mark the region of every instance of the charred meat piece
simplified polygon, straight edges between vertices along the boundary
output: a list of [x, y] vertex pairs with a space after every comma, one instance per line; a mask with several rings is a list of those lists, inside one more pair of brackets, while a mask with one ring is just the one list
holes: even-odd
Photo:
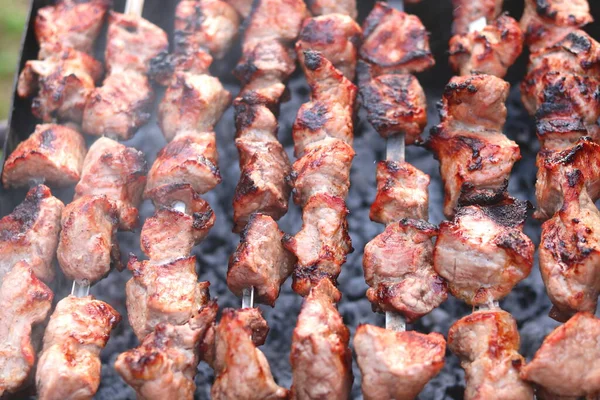
[[0, 314], [0, 336], [1, 340], [0, 349], [0, 395], [4, 395], [8, 392], [15, 392], [21, 387], [31, 372], [36, 356], [36, 350], [32, 342], [32, 326], [44, 322], [51, 308], [53, 297], [52, 291], [36, 277], [28, 262], [22, 261], [15, 264], [13, 268], [4, 276], [0, 288], [0, 303], [2, 307]]
[[444, 365], [444, 359], [446, 348], [446, 342], [442, 335], [433, 333], [427, 335], [412, 331], [396, 332], [370, 325], [360, 325], [357, 329], [354, 339], [354, 345], [357, 356], [357, 361], [362, 374], [362, 390], [365, 400], [412, 399], [416, 398], [430, 380], [438, 374]]
[[120, 314], [108, 304], [90, 296], [79, 298], [68, 296], [58, 303], [51, 317], [44, 336], [44, 344], [37, 367], [36, 378], [37, 391], [40, 400], [61, 399], [69, 400], [82, 399], [92, 399], [100, 385], [101, 363], [99, 354], [109, 340], [111, 331], [121, 320]]
[[295, 147], [295, 155], [299, 157], [305, 154], [308, 146], [329, 137], [341, 140], [351, 146], [353, 142], [353, 120], [356, 101], [357, 87], [337, 70], [330, 61], [317, 51], [298, 51], [300, 62], [304, 69], [307, 81], [311, 89], [311, 101], [302, 105], [299, 111], [293, 126], [293, 136]]
[[348, 210], [343, 199], [325, 194], [317, 194], [309, 199], [303, 209], [303, 225], [301, 230], [293, 237], [286, 235], [283, 239], [284, 246], [298, 258], [294, 271], [293, 281], [293, 288], [295, 292], [303, 296], [308, 295], [311, 288], [317, 285], [321, 280], [328, 280], [335, 284], [341, 271], [341, 266], [345, 263], [347, 254], [353, 251], [350, 237], [348, 233], [347, 218]]
[[[264, 343], [264, 339], [269, 329], [258, 308], [240, 310], [226, 309], [215, 331], [215, 357], [214, 368], [216, 377], [211, 392], [211, 399], [218, 400], [238, 399], [242, 400], [263, 399], [267, 400], [282, 399], [288, 399], [288, 390], [277, 385], [273, 378], [267, 359], [257, 347]], [[262, 341], [257, 335], [262, 336]]]
[[521, 157], [518, 145], [506, 137], [502, 132], [507, 113], [505, 102], [508, 95], [509, 84], [501, 79], [488, 75], [477, 75], [468, 77], [454, 77], [446, 87], [442, 101], [441, 116], [442, 123], [432, 129], [427, 145], [440, 163], [440, 170], [445, 189], [444, 213], [449, 219], [453, 216], [457, 206], [473, 204], [494, 204], [504, 198], [509, 176], [515, 162]]
[[532, 52], [534, 52], [553, 45], [561, 40], [570, 33], [587, 24], [593, 22], [593, 18], [590, 13], [588, 0], [574, 0], [570, 1], [560, 0], [526, 0], [524, 12], [520, 22], [522, 29], [526, 36], [526, 43]]
[[600, 335], [600, 320], [591, 313], [585, 312], [580, 312], [548, 335], [530, 363], [521, 370], [521, 377], [540, 386], [555, 396], [571, 396], [575, 397], [586, 396], [590, 398], [600, 392], [600, 383], [598, 379], [600, 372], [600, 348], [597, 343]]
[[185, 324], [177, 326], [166, 323], [161, 323], [156, 326], [153, 332], [145, 337], [140, 346], [119, 355], [115, 363], [115, 368], [125, 381], [135, 389], [139, 399], [148, 400], [168, 400], [193, 399], [196, 386], [194, 382], [197, 366], [202, 356], [199, 351], [200, 345], [214, 325], [218, 308], [216, 302], [210, 302], [205, 306]]
[[491, 21], [497, 18], [502, 11], [502, 0], [452, 0], [452, 4], [454, 9], [453, 16], [453, 33], [458, 35], [467, 34], [469, 31], [469, 25], [473, 22], [485, 17], [486, 21]]
[[520, 340], [516, 322], [510, 314], [501, 310], [477, 311], [457, 321], [450, 329], [448, 336], [448, 348], [461, 359], [461, 365], [465, 370], [466, 389], [464, 396], [465, 400], [482, 400], [486, 399], [509, 400], [530, 400], [534, 398], [532, 388], [525, 382], [520, 379], [519, 373], [526, 361], [518, 352]]
[[532, 242], [522, 231], [527, 214], [528, 203], [508, 198], [504, 203], [492, 206], [471, 206], [459, 209], [453, 221], [442, 222], [434, 251], [434, 270], [447, 281], [452, 294], [471, 305], [489, 304], [506, 296], [516, 284], [528, 276], [533, 264], [534, 246]]
[[367, 297], [377, 311], [391, 311], [399, 313], [405, 317], [407, 321], [411, 322], [427, 314], [447, 299], [447, 286], [443, 279], [433, 270], [433, 248], [432, 237], [436, 236], [437, 232], [436, 228], [424, 221], [404, 219], [397, 223], [392, 223], [387, 226], [384, 232], [377, 236], [365, 246], [363, 264], [365, 280], [370, 287], [367, 291]]
[[43, 185], [38, 185], [29, 190], [23, 202], [14, 209], [12, 213], [0, 219], [0, 281], [18, 261], [26, 261], [38, 278], [45, 282], [51, 282], [55, 275], [54, 268], [52, 264], [58, 243], [58, 237], [60, 230], [60, 220], [64, 205], [60, 200], [52, 196], [50, 189]]
[[111, 4], [110, 0], [59, 0], [56, 5], [43, 7], [37, 13], [34, 28], [36, 37], [41, 47], [48, 45], [52, 46], [56, 44], [87, 53], [92, 53], [94, 44], [100, 32], [106, 14]]
[[505, 76], [509, 67], [513, 64], [522, 52], [524, 36], [517, 21], [508, 16], [504, 15], [489, 23], [483, 30], [453, 36], [450, 42], [450, 66], [461, 75], [468, 75], [475, 73], [494, 75], [500, 78]]
[[29, 183], [41, 180], [49, 185], [62, 186], [69, 186], [79, 181], [85, 155], [87, 151], [83, 137], [75, 130], [65, 126], [50, 124], [41, 124], [36, 126], [34, 133], [27, 139], [19, 144], [6, 160], [2, 175], [3, 184], [6, 188], [27, 186]]
[[371, 71], [371, 76], [377, 76], [385, 74], [408, 74], [421, 72], [433, 66], [435, 62], [429, 46], [429, 34], [418, 17], [401, 12], [382, 2], [377, 2], [375, 6], [363, 24], [363, 44], [360, 51], [360, 58], [370, 65]]
[[377, 195], [370, 209], [370, 217], [372, 221], [378, 222], [386, 225], [406, 218], [418, 220], [428, 220], [429, 195], [428, 190], [430, 180], [429, 176], [406, 162], [388, 161], [380, 161], [377, 166]]
[[253, 214], [250, 219], [242, 234], [240, 243], [235, 252], [230, 258], [227, 276], [227, 284], [231, 291], [238, 296], [242, 295], [243, 289], [251, 287], [255, 288], [255, 301], [273, 306], [279, 295], [280, 287], [291, 274], [293, 270], [295, 257], [284, 248], [281, 241], [284, 235], [280, 230], [276, 222], [269, 215]]
[[119, 247], [116, 236], [118, 225], [118, 212], [114, 203], [104, 196], [85, 196], [73, 201], [65, 207], [62, 217], [60, 236], [57, 252], [57, 257], [62, 271], [70, 279], [93, 284], [108, 274], [112, 266], [122, 269]]
[[223, 58], [228, 51], [238, 33], [240, 23], [240, 19], [235, 9], [225, 1], [219, 0], [183, 0], [178, 3], [175, 12], [175, 53], [188, 53], [200, 50], [207, 50], [217, 59]]
[[130, 323], [138, 339], [142, 340], [147, 335], [160, 323], [168, 323], [172, 325], [183, 325], [209, 301], [208, 282], [198, 282], [196, 271], [196, 258], [192, 256], [178, 259], [165, 263], [156, 263], [152, 260], [146, 261], [139, 261], [134, 256], [130, 259], [128, 267], [132, 272], [133, 276], [126, 285], [128, 314]]
[[111, 139], [103, 137], [99, 139], [90, 147], [84, 162], [81, 178], [75, 189], [75, 199], [85, 196], [104, 196], [116, 205], [119, 217], [119, 225], [121, 229], [130, 230], [134, 228], [138, 219], [138, 207], [142, 199], [142, 193], [146, 180], [145, 174], [147, 169], [143, 153], [119, 143]]
[[339, 292], [329, 280], [322, 280], [313, 287], [304, 302], [293, 334], [290, 360], [292, 368], [293, 380], [291, 391], [291, 399], [299, 400], [322, 399], [348, 399], [353, 380], [352, 371], [352, 355], [348, 346], [350, 334], [335, 306], [339, 298]]
[[101, 77], [103, 72], [102, 64], [88, 54], [57, 44], [53, 47], [43, 47], [40, 56], [40, 60], [33, 60], [27, 61], [19, 77], [17, 89], [18, 95], [23, 98], [31, 97], [37, 95], [33, 100], [32, 109], [34, 116], [48, 123], [56, 118], [81, 123], [84, 109], [90, 94]]
[[357, 8], [357, 0], [308, 0], [307, 3], [309, 8], [313, 15], [324, 16], [330, 14], [341, 14], [346, 15], [352, 18], [352, 19], [356, 19], [358, 15]]
[[584, 186], [584, 175], [578, 170], [565, 174], [561, 187], [564, 198], [564, 203], [561, 209], [548, 221], [543, 224], [539, 253], [540, 259], [540, 268], [548, 294], [554, 305], [550, 315], [557, 320], [564, 321], [578, 311], [595, 312], [600, 291], [600, 233], [598, 229], [600, 225], [600, 213], [593, 202]]
[[[319, 51], [328, 60], [350, 81], [354, 80], [358, 55], [358, 48], [361, 40], [362, 32], [361, 27], [354, 21], [355, 16], [347, 16], [349, 15], [323, 13], [323, 15], [305, 20], [296, 46], [297, 51], [305, 51], [310, 50]], [[355, 0], [349, 0], [349, 2], [354, 4]]]

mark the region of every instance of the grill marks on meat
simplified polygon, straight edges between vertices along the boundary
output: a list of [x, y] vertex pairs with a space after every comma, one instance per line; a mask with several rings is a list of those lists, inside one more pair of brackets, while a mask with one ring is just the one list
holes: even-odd
[[530, 400], [534, 398], [532, 388], [525, 382], [520, 379], [519, 374], [525, 362], [524, 358], [518, 353], [520, 339], [516, 322], [510, 314], [501, 310], [477, 311], [457, 321], [450, 329], [448, 336], [448, 348], [461, 359], [461, 366], [465, 369], [466, 385], [465, 400], [481, 400], [493, 398], [499, 400]]
[[105, 57], [108, 76], [103, 82], [103, 86], [95, 89], [91, 94], [84, 111], [82, 128], [88, 134], [97, 136], [108, 135], [123, 139], [129, 139], [139, 127], [147, 122], [150, 116], [150, 111], [154, 98], [154, 93], [147, 76], [151, 60], [168, 49], [167, 35], [163, 30], [140, 17], [110, 12], [107, 45]]
[[561, 40], [570, 33], [585, 25], [593, 22], [593, 18], [590, 13], [588, 0], [575, 0], [571, 1], [559, 0], [526, 0], [524, 12], [520, 22], [522, 30], [526, 33], [526, 43], [532, 52], [534, 52], [553, 45]]
[[469, 75], [474, 73], [494, 75], [500, 78], [505, 76], [509, 67], [514, 63], [521, 53], [523, 48], [524, 35], [515, 19], [505, 15], [503, 15], [492, 21], [480, 31], [472, 32], [456, 35], [451, 38], [449, 46], [450, 60], [450, 66], [461, 75]]
[[432, 129], [427, 145], [439, 161], [445, 194], [444, 213], [449, 219], [453, 216], [457, 207], [472, 204], [494, 204], [505, 198], [509, 175], [515, 162], [521, 158], [519, 147], [515, 142], [508, 139], [502, 132], [507, 113], [505, 102], [508, 95], [509, 84], [501, 79], [488, 75], [477, 75], [468, 77], [454, 77], [446, 87], [443, 98], [440, 114], [442, 122]]
[[521, 378], [541, 386], [541, 391], [551, 395], [549, 398], [574, 398], [582, 396], [593, 399], [600, 391], [600, 385], [598, 379], [600, 372], [600, 349], [598, 345], [598, 337], [600, 333], [600, 320], [591, 313], [581, 312], [576, 314], [567, 322], [557, 328], [547, 336], [542, 345], [531, 362], [524, 367], [521, 372]]
[[412, 322], [430, 312], [447, 299], [447, 286], [445, 282], [433, 269], [433, 248], [432, 237], [436, 236], [437, 232], [436, 228], [424, 221], [404, 219], [399, 222], [389, 224], [383, 233], [377, 236], [365, 246], [363, 264], [365, 280], [370, 287], [367, 291], [367, 297], [373, 305], [374, 310], [385, 312], [391, 311], [403, 315], [408, 322]]
[[435, 333], [425, 335], [414, 331], [396, 332], [370, 325], [360, 325], [357, 329], [354, 339], [354, 345], [357, 356], [357, 361], [363, 377], [362, 382], [362, 389], [365, 400], [415, 399], [427, 383], [438, 374], [444, 365], [444, 358], [446, 347], [446, 343], [442, 335]]
[[36, 277], [29, 263], [21, 261], [14, 265], [10, 271], [4, 276], [0, 288], [0, 301], [3, 306], [0, 312], [0, 336], [2, 340], [0, 347], [0, 395], [17, 391], [23, 384], [29, 376], [35, 360], [36, 349], [32, 343], [31, 335], [33, 326], [43, 322], [50, 311], [53, 297], [52, 291]]
[[469, 24], [481, 18], [485, 18], [487, 21], [491, 21], [497, 18], [502, 11], [502, 0], [451, 0], [454, 8], [453, 17], [453, 33], [457, 35], [463, 35], [469, 33]]
[[307, 2], [309, 9], [314, 16], [322, 16], [334, 14], [340, 14], [348, 16], [354, 20], [356, 19], [358, 15], [356, 2], [358, 0], [308, 0]]
[[453, 295], [471, 305], [489, 304], [506, 296], [516, 284], [528, 276], [533, 264], [534, 246], [532, 242], [522, 231], [529, 204], [517, 200], [509, 199], [503, 203], [491, 206], [470, 206], [459, 209], [453, 221], [445, 221], [440, 226], [433, 257], [435, 271], [447, 281], [450, 290]]
[[273, 378], [267, 359], [257, 347], [263, 344], [269, 329], [258, 308], [240, 310], [226, 309], [215, 331], [215, 357], [214, 366], [216, 377], [211, 392], [211, 398], [215, 400], [236, 399], [244, 400], [259, 399], [266, 399], [271, 400], [288, 398], [288, 390], [277, 385]]
[[121, 316], [108, 304], [90, 296], [79, 298], [69, 296], [58, 302], [51, 317], [44, 336], [44, 344], [39, 361], [36, 376], [36, 383], [38, 395], [40, 400], [59, 399], [91, 399], [95, 394], [100, 384], [101, 362], [99, 354], [109, 340], [111, 331], [121, 321]]
[[65, 126], [50, 124], [41, 124], [36, 126], [34, 133], [27, 139], [19, 144], [6, 160], [2, 175], [3, 184], [6, 188], [27, 186], [30, 182], [41, 180], [50, 185], [61, 186], [69, 186], [79, 181], [85, 155], [87, 151], [83, 137], [75, 130]]
[[339, 292], [329, 280], [321, 280], [312, 288], [303, 305], [293, 334], [290, 361], [292, 366], [293, 382], [291, 390], [291, 399], [303, 400], [332, 398], [339, 399], [349, 398], [353, 380], [352, 371], [352, 355], [348, 346], [350, 334], [335, 306], [339, 298]]
[[55, 275], [54, 268], [52, 264], [58, 243], [58, 236], [60, 229], [60, 220], [64, 205], [60, 200], [52, 196], [50, 189], [43, 185], [38, 185], [29, 190], [23, 202], [14, 209], [12, 213], [0, 219], [0, 280], [20, 261], [26, 261], [37, 277], [45, 282], [51, 282]]
[[273, 306], [279, 295], [281, 285], [292, 273], [295, 261], [295, 257], [283, 247], [282, 242], [284, 235], [279, 229], [277, 224], [269, 215], [253, 214], [250, 219], [242, 234], [241, 241], [234, 254], [230, 257], [227, 278], [227, 285], [233, 293], [241, 298], [244, 288], [253, 287], [255, 291], [255, 301]]

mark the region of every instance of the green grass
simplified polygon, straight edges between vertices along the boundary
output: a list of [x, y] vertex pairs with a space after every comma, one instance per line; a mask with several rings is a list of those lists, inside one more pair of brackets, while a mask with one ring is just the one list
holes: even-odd
[[8, 115], [8, 110], [15, 70], [16, 69], [19, 56], [21, 36], [24, 29], [28, 4], [28, 0], [0, 0], [0, 106], [0, 120], [6, 119]]

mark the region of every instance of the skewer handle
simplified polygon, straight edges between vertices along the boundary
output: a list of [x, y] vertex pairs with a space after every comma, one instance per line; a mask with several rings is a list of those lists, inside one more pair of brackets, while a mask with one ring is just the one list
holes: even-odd
[[406, 322], [404, 317], [400, 314], [388, 310], [385, 314], [385, 325], [386, 329], [398, 332], [402, 332], [406, 331]]
[[255, 290], [254, 287], [250, 287], [252, 288], [243, 289], [242, 296], [242, 309], [249, 308], [253, 308], [254, 306], [254, 294]]
[[124, 13], [129, 15], [142, 16], [144, 4], [144, 0], [127, 0]]

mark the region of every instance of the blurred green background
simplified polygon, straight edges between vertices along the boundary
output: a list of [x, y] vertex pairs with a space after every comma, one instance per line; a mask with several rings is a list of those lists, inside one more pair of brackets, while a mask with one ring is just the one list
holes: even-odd
[[18, 60], [21, 36], [24, 28], [28, 6], [28, 0], [0, 0], [0, 101], [0, 121], [7, 118], [10, 99], [14, 75]]

